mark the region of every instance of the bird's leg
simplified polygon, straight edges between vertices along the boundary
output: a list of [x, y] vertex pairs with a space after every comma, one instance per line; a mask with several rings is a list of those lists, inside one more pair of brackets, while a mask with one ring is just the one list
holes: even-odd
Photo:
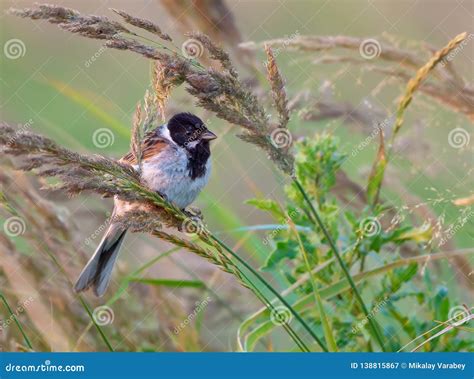
[[161, 198], [167, 202], [171, 202], [170, 201], [167, 196], [163, 193], [159, 191], [156, 191], [156, 192]]
[[200, 209], [195, 207], [190, 207], [187, 209], [182, 209], [183, 213], [188, 217], [195, 219], [197, 218], [198, 219], [202, 222], [204, 218], [203, 219], [203, 215]]

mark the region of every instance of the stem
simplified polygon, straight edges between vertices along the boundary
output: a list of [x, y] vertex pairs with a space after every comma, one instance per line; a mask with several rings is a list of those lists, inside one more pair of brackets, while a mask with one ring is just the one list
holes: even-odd
[[307, 252], [304, 246], [299, 234], [290, 218], [289, 219], [290, 227], [291, 227], [298, 241], [299, 246], [303, 256], [305, 264], [307, 270], [315, 299], [315, 302], [318, 308], [324, 332], [326, 343], [328, 344], [328, 348], [330, 352], [337, 352], [338, 350], [336, 341], [335, 341], [332, 328], [326, 314], [322, 300], [318, 289], [314, 280]]
[[[277, 310], [273, 305], [257, 286], [249, 278], [234, 261], [226, 256], [224, 256], [226, 260], [227, 264], [232, 265], [232, 272], [230, 272], [240, 280], [247, 286], [252, 287], [251, 290], [264, 305], [268, 309], [272, 312], [276, 312]], [[306, 345], [298, 335], [291, 327], [288, 322], [281, 324], [287, 332], [294, 341], [303, 352], [310, 352], [309, 348]], [[218, 242], [212, 239], [212, 234], [208, 231], [206, 231], [205, 243], [212, 244], [217, 251], [221, 251], [219, 247], [222, 246], [235, 257], [237, 255], [226, 245], [220, 241]]]
[[332, 238], [321, 219], [320, 215], [315, 208], [312, 203], [301, 184], [296, 178], [293, 178], [293, 181], [309, 206], [312, 213], [318, 225], [321, 229], [331, 248], [339, 264], [351, 287], [357, 300], [365, 315], [376, 338], [378, 343], [383, 351], [386, 352], [382, 337], [378, 328], [374, 320], [369, 316], [369, 312], [348, 270], [344, 262], [341, 257], [337, 248]]
[[107, 346], [109, 350], [109, 351], [114, 352], [114, 350], [107, 338], [105, 334], [101, 328], [97, 323], [89, 307], [85, 301], [82, 296], [79, 295], [78, 298], [80, 301], [82, 305], [88, 314], [94, 325], [104, 342]]
[[[263, 304], [275, 312], [276, 310], [272, 303], [268, 301], [268, 299], [263, 294], [242, 271], [239, 270], [241, 275], [252, 287], [255, 294]], [[309, 348], [306, 345], [288, 323], [283, 323], [282, 325], [287, 332], [294, 341], [303, 352], [310, 352]]]
[[[321, 348], [324, 352], [328, 352], [327, 348], [315, 333], [311, 329], [308, 325], [301, 317], [283, 297], [254, 269], [235, 253], [227, 245], [211, 234], [210, 238], [216, 242], [228, 252], [234, 258], [253, 274], [263, 285], [279, 299], [282, 303], [293, 315], [300, 323], [313, 338]], [[271, 304], [270, 302], [267, 303]]]
[[2, 300], [2, 301], [10, 314], [21, 333], [24, 339], [27, 346], [32, 350], [33, 350], [33, 348], [27, 336], [18, 320], [10, 307], [6, 299], [3, 294], [0, 293], [0, 297]]
[[197, 61], [193, 59], [187, 57], [178, 51], [179, 49], [176, 45], [172, 44], [176, 49], [177, 51], [171, 49], [166, 46], [165, 45], [158, 42], [136, 33], [130, 32], [132, 33], [126, 33], [143, 39], [147, 41], [155, 44], [161, 48], [170, 52], [178, 55], [182, 58], [188, 61], [194, 66], [204, 71], [206, 70], [204, 66], [203, 66]]
[[[272, 311], [276, 313], [276, 309], [273, 305], [265, 296], [260, 290], [248, 277], [232, 260], [228, 260], [232, 265], [236, 271], [235, 275], [239, 278], [244, 279], [247, 284], [252, 287], [252, 290], [259, 300], [268, 308]], [[309, 348], [306, 345], [288, 323], [283, 323], [282, 325], [287, 332], [294, 341], [303, 352], [310, 352]], [[223, 247], [234, 256], [237, 255], [226, 245], [223, 242], [219, 241], [219, 245]], [[208, 232], [209, 237], [212, 235]]]

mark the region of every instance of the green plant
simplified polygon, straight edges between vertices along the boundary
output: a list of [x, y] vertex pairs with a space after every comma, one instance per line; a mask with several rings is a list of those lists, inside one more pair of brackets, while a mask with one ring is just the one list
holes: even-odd
[[[433, 237], [431, 228], [401, 221], [393, 217], [388, 224], [383, 224], [388, 209], [386, 205], [368, 206], [360, 212], [342, 208], [331, 191], [338, 171], [345, 158], [339, 152], [337, 140], [329, 134], [318, 134], [313, 137], [307, 137], [295, 143], [295, 169], [297, 177], [310, 200], [321, 204], [319, 212], [331, 235], [337, 238], [344, 262], [370, 308], [368, 313], [370, 319], [384, 320], [378, 322], [386, 350], [395, 351], [401, 347], [399, 334], [394, 329], [399, 322], [405, 331], [412, 330], [410, 334], [414, 339], [427, 324], [415, 326], [402, 317], [403, 300], [410, 296], [418, 299], [418, 304], [429, 312], [439, 308], [440, 300], [436, 290], [425, 291], [413, 285], [413, 279], [419, 269], [418, 260], [405, 259], [394, 265], [390, 264], [403, 245], [412, 244], [419, 249], [424, 249]], [[261, 210], [268, 212], [278, 226], [265, 237], [266, 244], [271, 250], [263, 269], [272, 272], [282, 272], [297, 299], [293, 306], [305, 315], [318, 330], [327, 328], [325, 317], [329, 318], [338, 348], [345, 351], [374, 350], [373, 341], [376, 337], [373, 329], [367, 327], [369, 320], [357, 301], [354, 301], [354, 292], [339, 269], [332, 253], [332, 247], [321, 228], [314, 227], [311, 213], [307, 209], [307, 201], [294, 182], [286, 186], [286, 204], [282, 206], [272, 199], [252, 199], [247, 202]], [[239, 344], [243, 350], [252, 350], [256, 342], [276, 327], [261, 313], [252, 316], [242, 324], [239, 334]], [[443, 305], [443, 313], [431, 319], [448, 320], [449, 303]], [[376, 266], [380, 262], [385, 264], [372, 272], [366, 268]], [[451, 345], [467, 346], [462, 338]], [[322, 312], [319, 298], [324, 299], [326, 312]], [[308, 266], [318, 269], [308, 276]], [[378, 273], [385, 273], [384, 277], [368, 278]], [[448, 301], [446, 295], [442, 295], [443, 301]]]

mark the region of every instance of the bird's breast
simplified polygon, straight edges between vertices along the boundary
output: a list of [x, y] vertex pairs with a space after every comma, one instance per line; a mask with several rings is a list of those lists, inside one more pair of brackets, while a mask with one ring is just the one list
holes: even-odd
[[142, 179], [150, 189], [165, 195], [168, 199], [180, 208], [183, 209], [193, 202], [208, 181], [211, 169], [211, 163], [209, 158], [205, 165], [205, 171], [202, 176], [192, 179], [188, 163], [188, 155], [184, 149], [173, 147], [168, 147], [163, 151], [151, 159], [144, 161], [142, 165]]

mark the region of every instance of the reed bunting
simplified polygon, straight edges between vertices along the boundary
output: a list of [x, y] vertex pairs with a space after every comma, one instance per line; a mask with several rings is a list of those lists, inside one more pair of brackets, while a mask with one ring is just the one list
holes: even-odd
[[[165, 124], [148, 133], [145, 137], [142, 145], [141, 180], [149, 188], [159, 193], [180, 208], [184, 209], [193, 202], [208, 181], [211, 169], [210, 152], [210, 141], [218, 137], [208, 130], [202, 121], [196, 116], [190, 113], [180, 113], [175, 115]], [[77, 293], [92, 287], [94, 292], [98, 296], [103, 296], [110, 281], [113, 267], [127, 230], [113, 222], [114, 216], [119, 216], [140, 205], [114, 198], [114, 209], [111, 217], [112, 221], [98, 247], [93, 255], [81, 273], [74, 288]], [[119, 161], [133, 165], [137, 169], [137, 162], [133, 154], [130, 152]]]

